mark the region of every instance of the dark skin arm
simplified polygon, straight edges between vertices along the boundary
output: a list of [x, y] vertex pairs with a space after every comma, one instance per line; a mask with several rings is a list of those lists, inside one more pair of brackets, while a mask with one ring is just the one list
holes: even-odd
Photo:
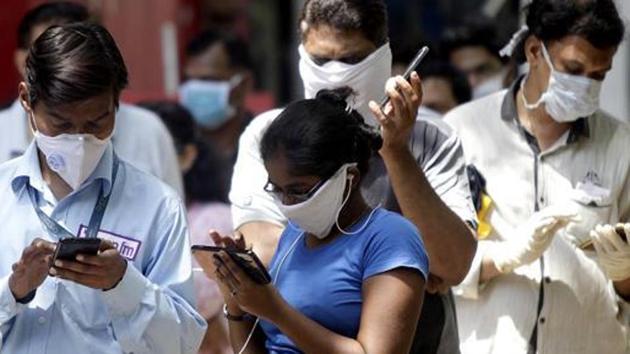
[[[247, 312], [263, 318], [277, 325], [281, 332], [288, 336], [300, 349], [307, 353], [355, 353], [359, 354], [376, 353], [408, 353], [422, 305], [424, 285], [424, 280], [418, 272], [401, 268], [390, 271], [371, 277], [363, 282], [363, 302], [359, 332], [356, 338], [348, 338], [331, 331], [294, 309], [285, 301], [271, 284], [261, 285], [255, 283], [223, 252], [215, 262], [215, 270], [220, 288], [227, 303], [230, 314], [237, 315]], [[231, 324], [230, 329], [235, 328], [236, 333], [231, 333], [233, 348], [235, 352], [241, 349], [251, 326], [249, 323]], [[254, 341], [248, 345], [246, 353], [257, 353], [264, 352], [264, 343], [257, 337]], [[218, 234], [212, 236], [217, 244], [239, 244], [226, 237], [221, 238]]]
[[376, 102], [370, 102], [370, 108], [382, 126], [383, 147], [379, 152], [383, 159], [398, 203], [404, 216], [411, 220], [421, 232], [430, 259], [431, 271], [431, 286], [442, 290], [446, 287], [458, 284], [463, 280], [468, 271], [476, 250], [476, 244], [474, 233], [441, 199], [435, 192], [409, 149], [408, 142], [412, 134], [418, 108], [421, 102], [422, 94], [421, 80], [415, 71], [411, 76], [410, 83], [400, 77], [395, 77], [395, 86], [388, 84], [386, 90], [390, 98], [390, 104], [382, 111]]

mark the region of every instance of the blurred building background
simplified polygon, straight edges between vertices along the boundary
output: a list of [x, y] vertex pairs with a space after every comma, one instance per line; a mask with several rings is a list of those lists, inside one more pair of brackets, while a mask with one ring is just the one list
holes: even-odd
[[[123, 98], [131, 103], [139, 100], [174, 97], [180, 81], [183, 50], [189, 39], [201, 29], [213, 28], [236, 34], [250, 45], [256, 79], [255, 91], [248, 100], [248, 107], [255, 113], [302, 96], [302, 91], [297, 69], [297, 20], [303, 0], [75, 0], [90, 7], [92, 15], [109, 29], [117, 40], [129, 68], [131, 83]], [[528, 0], [386, 0], [389, 12], [391, 45], [394, 52], [406, 47], [419, 47], [420, 43], [436, 45], [446, 27], [459, 24], [467, 17], [484, 17], [494, 21], [498, 29], [498, 42], [505, 43], [520, 26], [519, 10]], [[0, 7], [0, 106], [9, 103], [15, 98], [18, 75], [14, 67], [12, 54], [16, 44], [16, 30], [20, 19], [27, 10], [46, 0], [3, 0]], [[602, 101], [604, 109], [623, 119], [629, 116], [629, 48], [625, 43], [616, 58], [613, 70], [606, 81]], [[628, 1], [617, 0], [625, 18], [630, 18], [630, 5]]]

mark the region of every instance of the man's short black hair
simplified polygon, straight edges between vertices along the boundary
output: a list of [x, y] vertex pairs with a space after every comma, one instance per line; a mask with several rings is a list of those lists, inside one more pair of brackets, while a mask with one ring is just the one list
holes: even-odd
[[433, 61], [431, 62], [423, 63], [419, 69], [419, 74], [423, 80], [431, 78], [439, 78], [447, 80], [450, 84], [452, 88], [453, 94], [458, 104], [462, 104], [471, 100], [471, 89], [467, 79], [464, 75], [449, 63], [440, 61]]
[[34, 8], [27, 12], [20, 22], [17, 34], [17, 43], [19, 49], [27, 50], [29, 48], [33, 29], [37, 26], [42, 25], [59, 25], [77, 22], [87, 21], [89, 17], [87, 9], [82, 5], [76, 3], [64, 1], [45, 3]]
[[387, 11], [386, 6], [383, 0], [307, 0], [304, 4], [300, 18], [300, 26], [302, 36], [306, 35], [302, 27], [302, 23], [306, 24], [308, 28], [320, 25], [326, 25], [338, 30], [345, 31], [358, 31], [362, 33], [365, 38], [372, 42], [375, 46], [379, 47], [388, 41], [388, 28]]
[[562, 39], [567, 36], [576, 35], [584, 38], [595, 47], [602, 49], [618, 46], [623, 39], [625, 31], [625, 25], [620, 17], [615, 4], [614, 0], [533, 0], [526, 10], [527, 14], [526, 21], [530, 33], [545, 42]]
[[446, 29], [442, 36], [440, 44], [440, 50], [446, 61], [453, 52], [464, 47], [482, 47], [487, 50], [490, 54], [496, 57], [500, 60], [504, 60], [499, 55], [500, 46], [498, 39], [496, 26], [493, 25], [491, 20], [484, 17], [478, 17], [474, 18], [470, 17], [463, 20], [462, 25], [451, 27]]
[[195, 36], [188, 44], [186, 48], [186, 57], [193, 57], [201, 54], [216, 44], [220, 43], [224, 45], [226, 51], [230, 62], [231, 67], [238, 69], [252, 69], [252, 60], [250, 54], [248, 45], [243, 41], [237, 37], [212, 30], [206, 30]]
[[29, 100], [31, 108], [40, 100], [52, 107], [85, 100], [112, 91], [117, 106], [121, 91], [126, 87], [128, 80], [127, 70], [121, 54], [113, 38], [105, 28], [98, 24], [86, 22], [81, 22], [51, 27], [38, 37], [31, 47], [26, 62], [26, 82], [28, 86]]

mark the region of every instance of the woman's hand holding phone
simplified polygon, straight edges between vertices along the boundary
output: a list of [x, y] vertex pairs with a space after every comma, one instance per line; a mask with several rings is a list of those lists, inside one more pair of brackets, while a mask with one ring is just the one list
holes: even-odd
[[228, 312], [233, 315], [243, 315], [238, 310], [257, 316], [269, 319], [277, 312], [278, 307], [283, 301], [281, 297], [274, 286], [270, 283], [263, 285], [256, 282], [249, 276], [234, 261], [227, 252], [223, 251], [216, 255], [214, 260], [216, 271], [215, 275], [221, 291], [228, 306]]
[[[217, 283], [224, 298], [229, 313], [234, 316], [240, 316], [246, 313], [264, 317], [269, 316], [269, 312], [276, 307], [272, 305], [281, 299], [281, 298], [271, 283], [264, 285], [256, 283], [232, 258], [226, 251], [222, 251], [213, 255], [212, 268], [214, 273], [213, 278], [217, 280]], [[242, 251], [246, 250], [246, 245], [243, 236], [237, 231], [233, 237], [222, 235], [212, 229], [209, 234], [217, 247], [223, 247]], [[210, 270], [208, 266], [202, 265], [207, 274]]]

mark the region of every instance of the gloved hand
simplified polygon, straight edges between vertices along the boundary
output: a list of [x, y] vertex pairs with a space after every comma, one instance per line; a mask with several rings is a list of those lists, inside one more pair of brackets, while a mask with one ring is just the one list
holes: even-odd
[[[591, 231], [590, 235], [600, 263], [608, 277], [613, 281], [620, 281], [630, 278], [630, 244], [622, 239], [613, 226], [609, 225], [602, 226], [598, 225]], [[630, 223], [625, 224], [618, 224], [617, 227], [624, 231], [626, 235], [630, 235]]]
[[494, 243], [487, 251], [486, 256], [491, 258], [495, 265], [498, 271], [504, 274], [512, 272], [516, 268], [529, 264], [540, 258], [551, 243], [555, 234], [571, 222], [578, 221], [575, 214], [564, 213], [560, 211], [551, 209], [546, 209], [541, 211], [534, 213], [527, 222], [517, 228], [515, 236], [505, 241]]

